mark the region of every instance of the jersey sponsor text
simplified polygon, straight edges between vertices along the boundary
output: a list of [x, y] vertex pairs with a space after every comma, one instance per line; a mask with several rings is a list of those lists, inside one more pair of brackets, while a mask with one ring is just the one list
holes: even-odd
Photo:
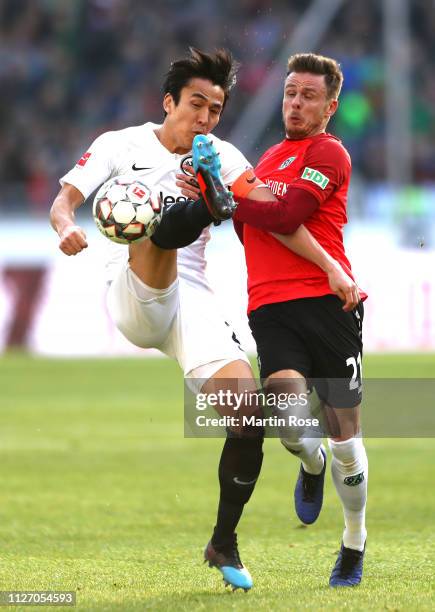
[[318, 171], [308, 167], [305, 167], [301, 177], [303, 179], [311, 181], [323, 190], [325, 189], [329, 182], [329, 179], [325, 175]]
[[266, 183], [269, 188], [270, 188], [274, 195], [283, 196], [286, 194], [287, 190], [287, 183], [280, 181], [272, 180], [270, 179], [266, 179], [265, 183]]

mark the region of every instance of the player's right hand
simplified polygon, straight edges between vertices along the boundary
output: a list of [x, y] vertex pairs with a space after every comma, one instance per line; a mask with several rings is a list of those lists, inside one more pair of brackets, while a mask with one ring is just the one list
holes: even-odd
[[88, 247], [88, 245], [85, 232], [79, 226], [73, 225], [66, 228], [60, 235], [60, 242], [59, 247], [62, 252], [67, 255], [76, 255], [84, 249]]
[[356, 307], [360, 300], [359, 288], [356, 284], [341, 267], [338, 263], [327, 272], [329, 285], [332, 291], [344, 302], [343, 309], [346, 313], [352, 310]]
[[198, 199], [201, 195], [198, 183], [193, 173], [193, 169], [187, 169], [192, 173], [192, 177], [185, 174], [176, 174], [177, 182], [176, 180], [176, 185], [181, 189], [181, 193], [186, 197], [194, 201]]

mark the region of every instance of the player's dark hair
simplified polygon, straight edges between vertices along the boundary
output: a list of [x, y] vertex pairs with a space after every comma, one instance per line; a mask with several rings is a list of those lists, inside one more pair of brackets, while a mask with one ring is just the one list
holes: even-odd
[[335, 99], [339, 96], [343, 80], [343, 74], [339, 64], [335, 59], [312, 53], [301, 53], [290, 56], [288, 60], [288, 64], [287, 75], [293, 72], [299, 73], [304, 72], [313, 74], [324, 75], [328, 99]]
[[209, 54], [190, 46], [188, 57], [177, 60], [172, 63], [163, 84], [163, 93], [171, 95], [177, 106], [180, 99], [181, 91], [189, 82], [193, 78], [200, 78], [209, 80], [214, 84], [220, 86], [224, 92], [224, 107], [229, 95], [230, 91], [236, 82], [236, 75], [239, 65], [233, 58], [231, 52], [225, 49], [217, 49], [214, 54]]

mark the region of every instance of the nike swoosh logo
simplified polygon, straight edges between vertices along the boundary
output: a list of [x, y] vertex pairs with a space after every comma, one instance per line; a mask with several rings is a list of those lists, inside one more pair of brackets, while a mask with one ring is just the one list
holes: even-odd
[[254, 479], [249, 481], [240, 481], [238, 477], [234, 477], [233, 480], [236, 484], [243, 485], [248, 485], [252, 484], [256, 482], [257, 478]]
[[251, 184], [255, 182], [256, 178], [256, 176], [252, 177], [254, 178], [248, 179], [248, 178], [246, 179], [249, 184]]
[[133, 163], [132, 168], [134, 171], [147, 170], [152, 168], [146, 167], [137, 167], [135, 163], [134, 165]]

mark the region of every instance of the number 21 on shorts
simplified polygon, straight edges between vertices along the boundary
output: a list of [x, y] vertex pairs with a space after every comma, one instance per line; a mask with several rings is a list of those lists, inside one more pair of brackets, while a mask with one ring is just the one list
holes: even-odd
[[362, 366], [361, 353], [359, 352], [356, 358], [353, 356], [346, 359], [346, 365], [353, 368], [353, 371], [351, 379], [349, 383], [349, 389], [352, 390], [358, 389], [358, 393], [362, 393]]

